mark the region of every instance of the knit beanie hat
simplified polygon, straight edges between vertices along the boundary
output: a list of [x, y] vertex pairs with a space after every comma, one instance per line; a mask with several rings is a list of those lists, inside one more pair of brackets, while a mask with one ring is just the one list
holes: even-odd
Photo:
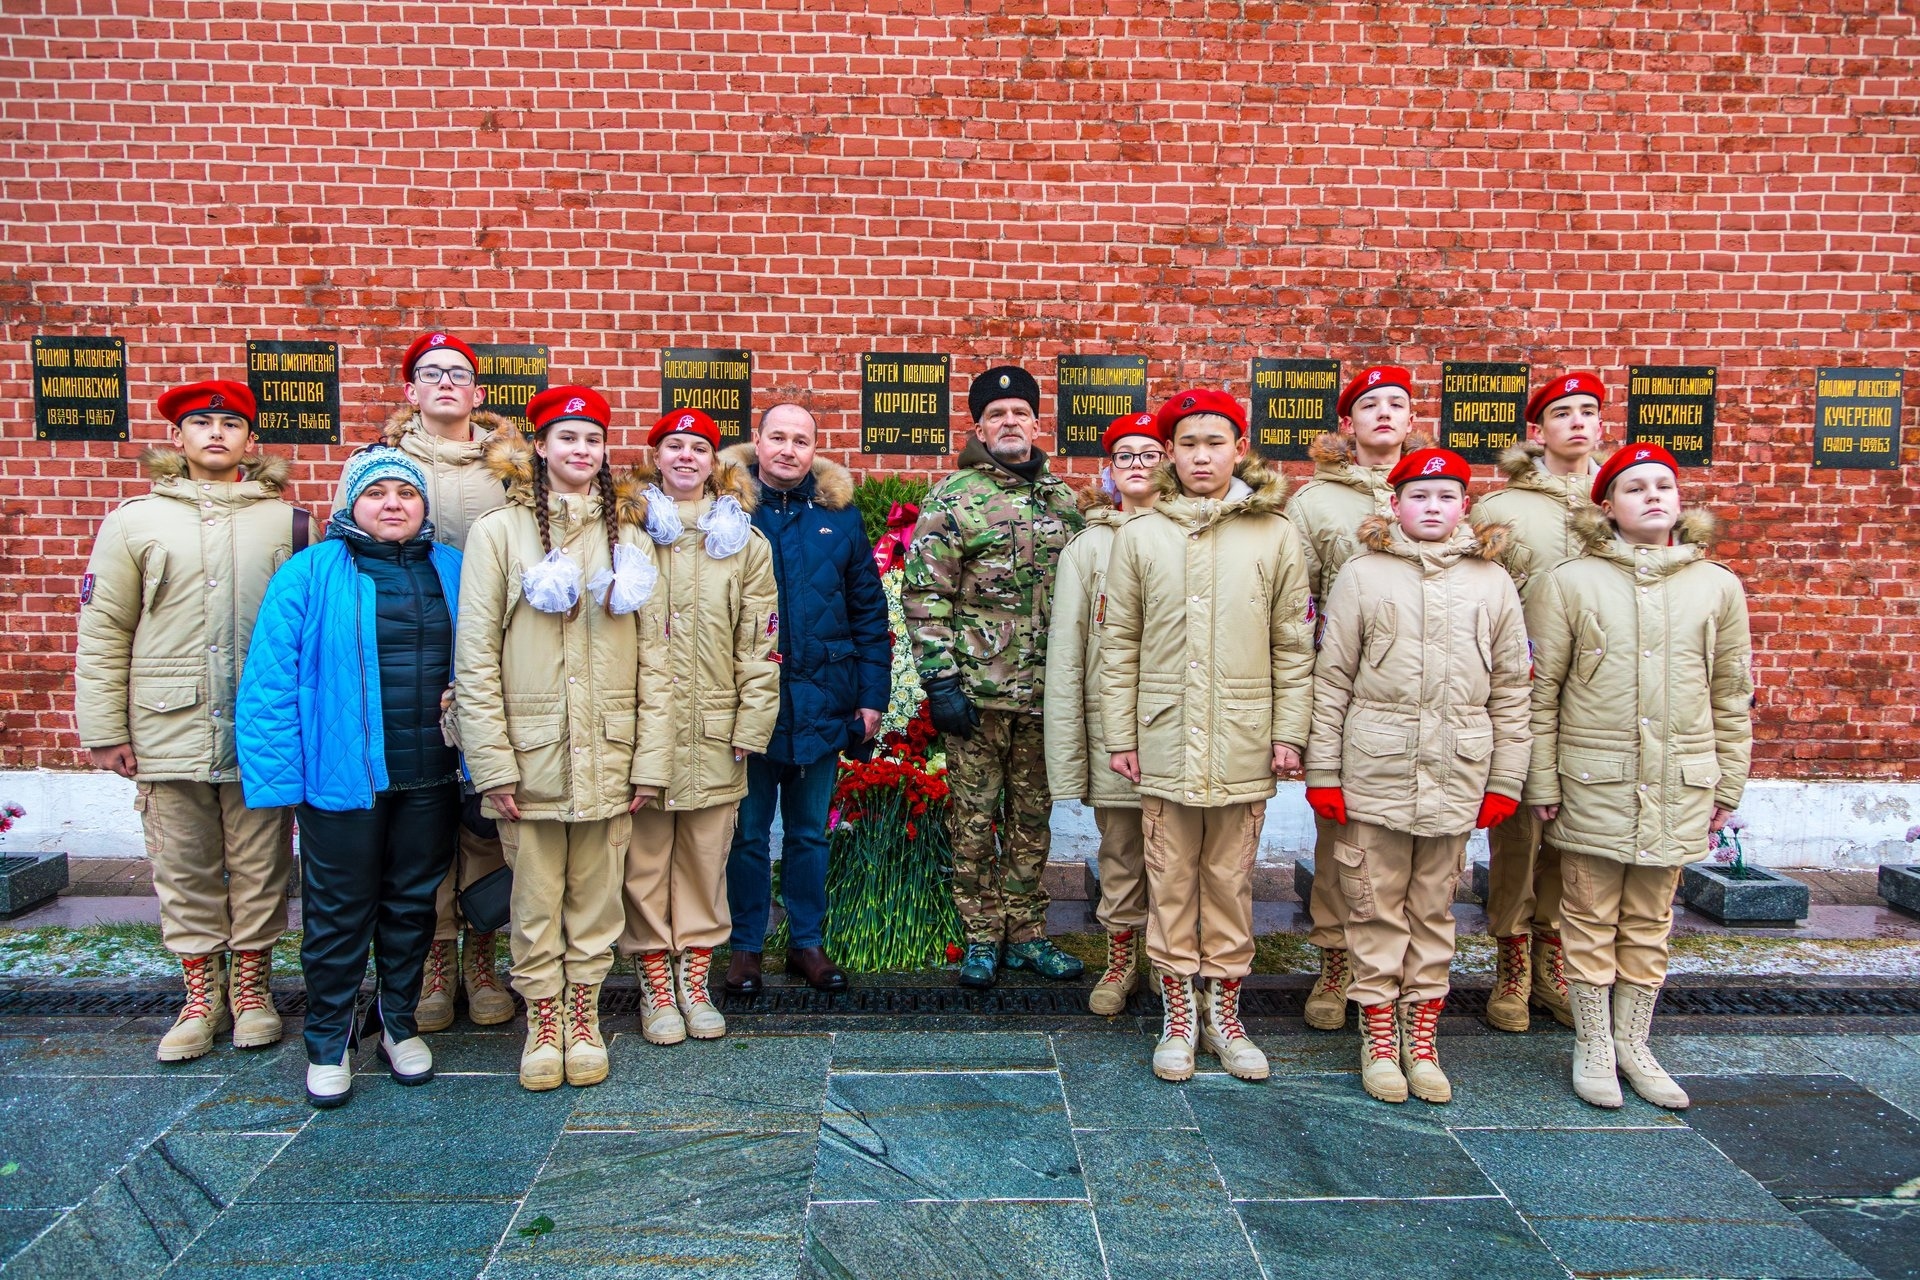
[[344, 509], [350, 511], [367, 489], [383, 480], [396, 479], [411, 484], [421, 495], [424, 504], [428, 501], [427, 479], [418, 464], [402, 450], [383, 444], [374, 444], [350, 456], [343, 469], [342, 484], [345, 501]]

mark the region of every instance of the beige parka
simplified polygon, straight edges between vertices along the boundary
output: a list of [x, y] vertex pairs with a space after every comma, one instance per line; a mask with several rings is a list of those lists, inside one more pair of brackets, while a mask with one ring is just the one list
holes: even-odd
[[1054, 800], [1075, 800], [1101, 807], [1139, 807], [1139, 794], [1132, 784], [1109, 767], [1110, 753], [1102, 728], [1100, 687], [1098, 677], [1106, 572], [1116, 533], [1133, 515], [1123, 513], [1097, 484], [1082, 491], [1077, 502], [1086, 526], [1062, 552], [1056, 571], [1049, 627], [1043, 720], [1049, 787]]
[[[745, 547], [721, 559], [709, 554], [698, 522], [714, 506], [714, 492], [694, 502], [677, 503], [683, 531], [675, 542], [662, 546], [647, 539], [660, 575], [655, 591], [639, 615], [649, 652], [660, 653], [659, 665], [643, 674], [646, 702], [659, 708], [668, 749], [663, 768], [654, 768], [643, 781], [665, 788], [661, 805], [669, 812], [697, 810], [738, 801], [746, 794], [746, 763], [734, 759], [735, 747], [752, 754], [765, 750], [775, 728], [779, 712], [778, 598], [770, 545], [759, 529], [751, 529]], [[712, 489], [735, 498], [750, 516], [756, 504], [757, 488], [745, 467], [716, 459]], [[649, 472], [636, 478], [640, 486], [656, 483]]]
[[1751, 648], [1745, 592], [1733, 572], [1705, 557], [1714, 525], [1706, 512], [1683, 511], [1673, 546], [1646, 548], [1622, 542], [1602, 513], [1591, 509], [1578, 519], [1586, 553], [1549, 572], [1530, 595], [1526, 617], [1534, 648], [1533, 745], [1525, 799], [1532, 805], [1561, 807], [1543, 837], [1559, 848], [1637, 865], [1675, 867], [1707, 856], [1712, 810], [1738, 808], [1748, 776], [1751, 750]]
[[[485, 455], [489, 447], [520, 435], [510, 418], [486, 411], [476, 411], [470, 418], [472, 437], [469, 441], [448, 440], [431, 432], [415, 408], [403, 404], [393, 411], [382, 429], [382, 442], [399, 449], [417, 462], [427, 479], [427, 494], [436, 542], [463, 550], [471, 527], [480, 515], [506, 505], [506, 488]], [[332, 509], [339, 510], [345, 499], [344, 488], [336, 486]]]
[[[1310, 447], [1315, 473], [1288, 501], [1286, 514], [1302, 539], [1310, 592], [1316, 602], [1323, 606], [1341, 569], [1362, 548], [1357, 535], [1361, 523], [1373, 516], [1390, 516], [1392, 488], [1387, 482], [1393, 466], [1365, 467], [1355, 460], [1355, 440], [1347, 432], [1323, 432]], [[1430, 445], [1422, 436], [1409, 435], [1402, 445], [1402, 456]]]
[[233, 723], [235, 699], [255, 620], [271, 575], [291, 556], [295, 508], [282, 499], [290, 469], [283, 458], [255, 454], [241, 459], [243, 480], [218, 483], [191, 480], [184, 453], [152, 447], [142, 454], [153, 490], [118, 507], [101, 525], [83, 582], [76, 667], [76, 718], [81, 744], [88, 748], [133, 745], [140, 781], [239, 782]]
[[1600, 460], [1590, 458], [1586, 470], [1571, 476], [1557, 476], [1544, 467], [1545, 447], [1536, 441], [1526, 441], [1502, 453], [1497, 464], [1506, 481], [1505, 486], [1475, 501], [1469, 516], [1475, 528], [1504, 523], [1512, 528], [1512, 545], [1501, 558], [1511, 573], [1525, 603], [1531, 583], [1559, 564], [1582, 553], [1583, 542], [1575, 527], [1575, 517], [1594, 508], [1589, 495]]
[[1310, 722], [1312, 637], [1305, 566], [1299, 537], [1285, 516], [1287, 481], [1253, 457], [1235, 467], [1236, 481], [1221, 501], [1183, 496], [1169, 466], [1161, 468], [1159, 503], [1119, 528], [1108, 564], [1099, 674], [1101, 724], [1108, 752], [1137, 751], [1142, 775], [1139, 792], [1194, 807], [1218, 807], [1270, 798], [1277, 788], [1271, 760], [1275, 743], [1304, 747]]
[[1350, 559], [1337, 578], [1327, 604], [1315, 674], [1312, 735], [1305, 760], [1308, 788], [1341, 788], [1348, 818], [1427, 838], [1472, 831], [1483, 799], [1489, 791], [1519, 800], [1529, 761], [1529, 690], [1527, 645], [1522, 608], [1508, 571], [1497, 561], [1510, 535], [1504, 525], [1475, 530], [1463, 523], [1446, 542], [1415, 542], [1393, 520], [1373, 516], [1358, 531], [1365, 553]]
[[[632, 787], [664, 772], [664, 734], [640, 714], [638, 670], [663, 660], [662, 647], [644, 648], [637, 613], [614, 616], [584, 588], [611, 560], [600, 495], [548, 495], [549, 537], [581, 570], [582, 593], [573, 611], [553, 614], [534, 609], [521, 592], [523, 574], [546, 558], [533, 505], [532, 448], [516, 434], [490, 443], [485, 456], [496, 483], [506, 482], [507, 505], [483, 515], [472, 525], [463, 556], [459, 623], [455, 659], [455, 707], [461, 745], [475, 792], [512, 786], [522, 818], [585, 822], [603, 820], [628, 811]], [[619, 541], [639, 545], [644, 509], [630, 480], [615, 486]]]

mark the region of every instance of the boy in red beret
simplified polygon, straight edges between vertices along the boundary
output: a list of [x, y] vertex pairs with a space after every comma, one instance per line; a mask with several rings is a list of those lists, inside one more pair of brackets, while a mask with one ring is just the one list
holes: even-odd
[[1317, 870], [1338, 885], [1348, 903], [1346, 933], [1354, 976], [1350, 996], [1361, 1009], [1361, 1079], [1367, 1092], [1381, 1101], [1447, 1103], [1453, 1092], [1439, 1061], [1435, 1037], [1454, 949], [1453, 893], [1470, 831], [1496, 825], [1517, 811], [1528, 760], [1528, 654], [1521, 604], [1508, 573], [1495, 562], [1507, 535], [1499, 525], [1475, 531], [1466, 525], [1468, 464], [1443, 448], [1411, 452], [1390, 472], [1392, 518], [1370, 517], [1358, 530], [1364, 551], [1342, 568], [1328, 600], [1314, 683], [1312, 726], [1306, 761], [1307, 798], [1318, 816], [1335, 827], [1332, 857]]
[[269, 991], [271, 952], [288, 925], [286, 890], [291, 861], [289, 809], [247, 809], [236, 754], [233, 710], [255, 618], [273, 572], [308, 541], [308, 516], [284, 500], [288, 464], [254, 452], [256, 405], [247, 385], [211, 380], [176, 388], [161, 397], [156, 408], [172, 425], [173, 449], [150, 448], [142, 455], [154, 488], [110, 513], [100, 531], [81, 586], [76, 711], [80, 739], [95, 766], [135, 780], [166, 947], [181, 960], [186, 988], [185, 1006], [157, 1046], [161, 1062], [204, 1056], [231, 1021], [237, 1049], [275, 1044], [283, 1030]]
[[[1512, 545], [1504, 559], [1525, 603], [1532, 587], [1557, 565], [1581, 552], [1575, 519], [1593, 507], [1589, 497], [1596, 467], [1594, 452], [1602, 440], [1601, 408], [1607, 399], [1603, 381], [1591, 370], [1564, 373], [1537, 388], [1525, 407], [1530, 439], [1504, 453], [1498, 462], [1507, 484], [1474, 505], [1470, 518], [1478, 526], [1503, 523], [1512, 529]], [[1489, 931], [1496, 941], [1496, 973], [1485, 1016], [1491, 1027], [1522, 1033], [1530, 1026], [1529, 1004], [1537, 1005], [1566, 1026], [1571, 1024], [1559, 921], [1561, 886], [1557, 851], [1541, 845], [1539, 824], [1525, 810], [1489, 832], [1490, 862], [1487, 910]]]

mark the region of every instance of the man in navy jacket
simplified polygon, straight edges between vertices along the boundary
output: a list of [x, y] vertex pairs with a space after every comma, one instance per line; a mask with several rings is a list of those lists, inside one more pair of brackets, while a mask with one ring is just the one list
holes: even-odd
[[802, 406], [782, 403], [765, 410], [751, 444], [736, 445], [722, 457], [748, 468], [759, 485], [753, 523], [771, 542], [778, 597], [781, 704], [775, 731], [765, 752], [748, 759], [749, 792], [742, 804], [728, 866], [728, 892], [733, 920], [727, 991], [748, 996], [761, 990], [761, 959], [771, 899], [770, 828], [777, 804], [782, 818], [782, 895], [790, 930], [789, 969], [820, 991], [844, 990], [848, 981], [823, 950], [828, 850], [826, 828], [841, 753], [868, 754], [890, 696], [891, 670], [887, 604], [853, 492], [853, 478], [845, 468], [815, 456], [816, 423]]

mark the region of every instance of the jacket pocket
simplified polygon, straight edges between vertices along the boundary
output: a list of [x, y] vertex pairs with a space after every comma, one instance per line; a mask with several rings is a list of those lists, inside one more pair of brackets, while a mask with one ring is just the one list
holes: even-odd
[[515, 789], [516, 802], [550, 802], [565, 799], [568, 774], [565, 755], [566, 722], [563, 715], [548, 713], [516, 715], [508, 712], [508, 739], [513, 749], [520, 777]]
[[131, 699], [134, 711], [130, 727], [135, 753], [144, 765], [160, 767], [165, 763], [189, 760], [197, 763], [206, 750], [205, 726], [201, 715], [194, 710], [202, 703], [203, 689], [200, 679], [137, 677], [131, 683]]
[[1380, 604], [1374, 617], [1368, 622], [1363, 645], [1363, 656], [1368, 665], [1378, 668], [1391, 651], [1397, 635], [1397, 609], [1392, 601], [1385, 601]]
[[1490, 731], [1455, 734], [1455, 750], [1457, 755], [1466, 760], [1477, 763], [1486, 760], [1492, 751], [1493, 737]]
[[1605, 634], [1597, 616], [1592, 610], [1582, 611], [1577, 621], [1575, 631], [1575, 651], [1573, 665], [1574, 674], [1580, 682], [1586, 683], [1592, 680], [1605, 656]]
[[166, 581], [169, 558], [166, 548], [156, 544], [148, 549], [142, 561], [142, 614], [152, 612], [160, 592]]
[[1633, 775], [1633, 759], [1628, 753], [1587, 749], [1561, 748], [1558, 759], [1558, 771], [1563, 777], [1586, 783], [1626, 782]]
[[1678, 760], [1682, 782], [1689, 787], [1716, 788], [1721, 780], [1721, 771], [1716, 757], [1710, 754], [1680, 756]]
[[1357, 844], [1344, 840], [1336, 840], [1332, 847], [1340, 889], [1348, 904], [1350, 919], [1362, 922], [1370, 921], [1375, 918], [1376, 906], [1364, 848]]
[[1138, 697], [1136, 708], [1137, 733], [1136, 742], [1143, 774], [1164, 780], [1179, 780], [1185, 772], [1182, 766], [1182, 700], [1179, 695], [1162, 692], [1142, 692]]

